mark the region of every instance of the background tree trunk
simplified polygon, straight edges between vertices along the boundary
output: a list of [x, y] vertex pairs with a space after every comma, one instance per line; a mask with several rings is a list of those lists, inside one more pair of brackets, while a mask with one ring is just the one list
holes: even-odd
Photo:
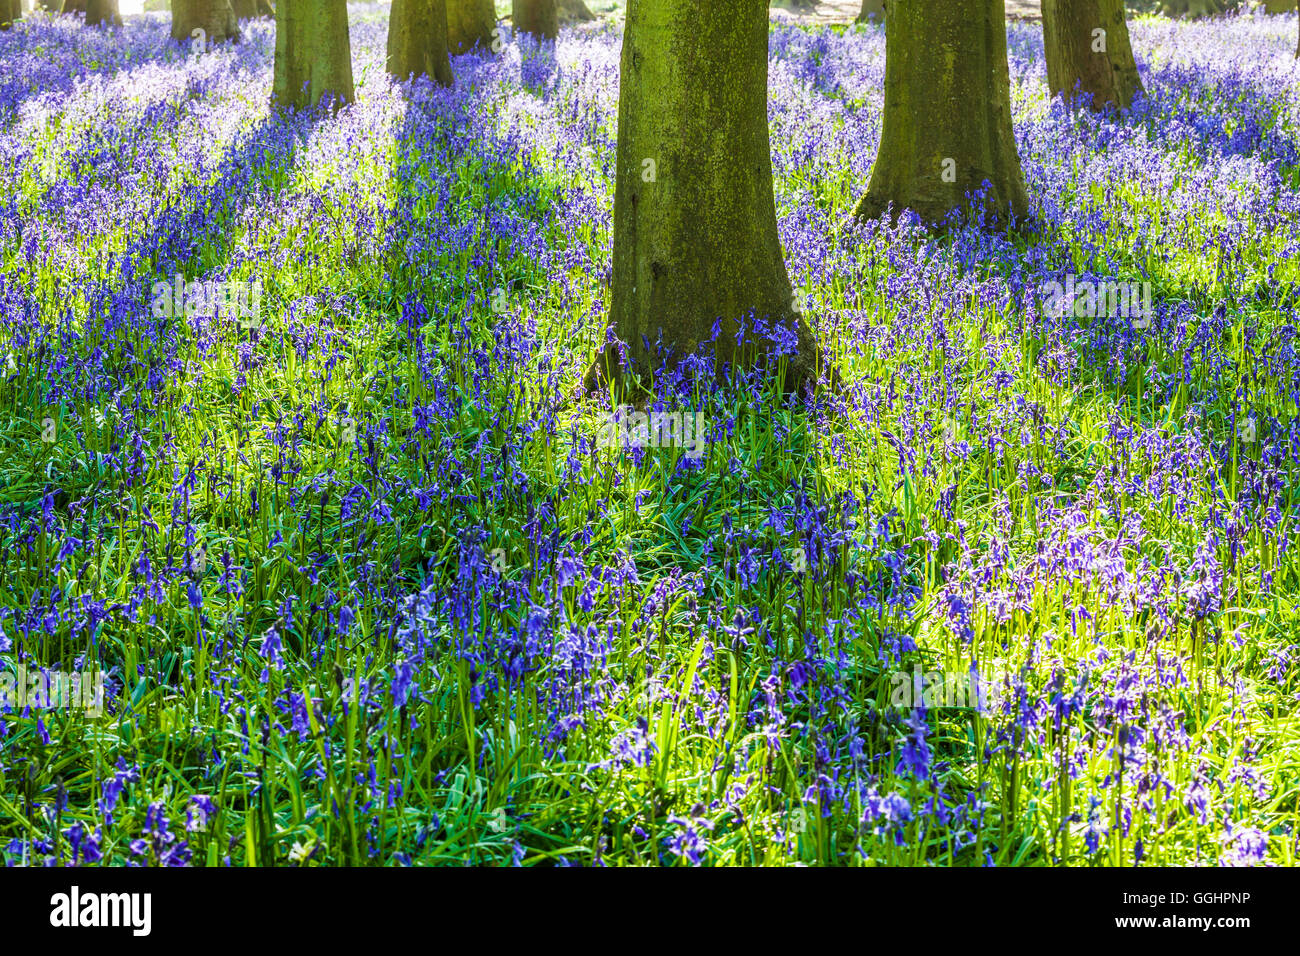
[[61, 14], [80, 14], [85, 15], [87, 12], [88, 0], [64, 0], [58, 9]]
[[274, 16], [275, 11], [268, 0], [232, 0], [231, 4], [237, 19], [241, 20], [266, 16]]
[[447, 46], [446, 0], [393, 0], [390, 17], [387, 47], [387, 69], [396, 79], [404, 81], [415, 75], [428, 76], [444, 86], [452, 86], [454, 81]]
[[594, 21], [596, 17], [582, 0], [558, 0], [557, 9], [561, 22], [580, 21]]
[[857, 18], [857, 22], [866, 22], [873, 19], [877, 22], [883, 21], [885, 14], [885, 7], [884, 0], [862, 0], [862, 4], [860, 12]]
[[447, 0], [448, 46], [450, 53], [458, 55], [468, 52], [477, 44], [485, 51], [492, 51], [494, 37], [493, 33], [497, 26], [497, 18], [493, 0]]
[[1027, 217], [1029, 205], [1012, 127], [1004, 0], [886, 0], [886, 33], [887, 53], [883, 131], [870, 185], [854, 213], [858, 218], [877, 219], [892, 202], [896, 213], [910, 208], [928, 223], [937, 223], [967, 203], [966, 194], [980, 191], [986, 180], [992, 184], [982, 198], [988, 224], [1005, 225], [1010, 216]]
[[123, 21], [119, 11], [118, 0], [85, 0], [86, 26], [98, 26], [104, 24], [121, 26]]
[[[647, 379], [663, 363], [670, 368], [711, 340], [714, 321], [722, 320], [716, 358], [733, 359], [738, 323], [749, 315], [798, 330], [798, 355], [789, 357], [788, 387], [798, 387], [815, 373], [816, 341], [793, 309], [791, 287], [778, 238], [767, 114], [768, 17], [766, 0], [701, 3], [697, 0], [629, 0], [622, 50], [614, 224], [611, 329], [627, 346], [628, 369]], [[603, 378], [620, 379], [615, 348], [604, 349], [586, 378], [589, 390]], [[747, 319], [746, 348], [762, 347]]]
[[301, 108], [318, 105], [324, 97], [332, 97], [337, 102], [353, 102], [355, 98], [350, 53], [346, 0], [281, 0], [276, 6], [276, 42], [273, 102], [284, 107]]
[[1226, 11], [1227, 5], [1224, 0], [1164, 0], [1159, 11], [1167, 16], [1189, 17], [1193, 18], [1219, 14]]
[[7, 29], [11, 27], [12, 23], [22, 18], [22, 9], [21, 0], [0, 0], [0, 29]]
[[240, 35], [238, 22], [230, 0], [171, 0], [172, 18], [171, 37], [182, 44], [191, 44], [193, 31], [199, 29], [204, 30], [204, 42], [207, 46], [229, 40], [238, 40]]
[[555, 40], [558, 35], [558, 13], [555, 0], [513, 0], [512, 9], [512, 22], [516, 32], [531, 34], [540, 39]]
[[1042, 11], [1048, 82], [1052, 95], [1074, 96], [1077, 91], [1091, 95], [1091, 108], [1099, 111], [1109, 103], [1126, 110], [1142, 86], [1131, 48], [1123, 0], [1043, 0]]

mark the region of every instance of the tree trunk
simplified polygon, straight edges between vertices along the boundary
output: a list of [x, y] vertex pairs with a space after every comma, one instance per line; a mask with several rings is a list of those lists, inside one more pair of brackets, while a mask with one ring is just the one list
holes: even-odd
[[1049, 87], [1053, 96], [1063, 95], [1071, 99], [1077, 92], [1090, 95], [1092, 109], [1101, 110], [1109, 103], [1126, 110], [1142, 86], [1130, 43], [1123, 0], [1043, 0], [1042, 10], [1045, 49]]
[[866, 22], [870, 20], [874, 20], [878, 22], [883, 21], [885, 16], [885, 7], [884, 0], [862, 0], [862, 4], [860, 12], [857, 18], [857, 22]]
[[555, 0], [513, 0], [512, 9], [512, 22], [516, 32], [531, 34], [540, 39], [555, 40], [558, 35], [558, 13]]
[[[647, 381], [663, 365], [670, 370], [715, 339], [711, 330], [719, 323], [715, 360], [751, 364], [774, 354], [771, 340], [757, 336], [751, 315], [773, 326], [796, 329], [794, 354], [788, 356], [786, 388], [796, 389], [815, 376], [817, 350], [813, 336], [794, 310], [792, 290], [778, 238], [767, 114], [768, 17], [766, 0], [736, 0], [702, 3], [697, 0], [629, 0], [621, 57], [610, 331], [626, 345], [626, 366], [620, 370], [617, 346], [604, 348], [586, 377], [588, 391], [597, 388], [604, 377], [623, 384], [627, 370]], [[736, 332], [744, 320], [744, 351], [736, 349]]]
[[0, 29], [9, 29], [13, 23], [22, 18], [22, 7], [21, 0], [0, 0]]
[[[202, 42], [204, 50], [215, 43], [239, 39], [240, 35], [237, 18], [229, 0], [171, 0], [172, 18], [171, 36], [175, 41], [185, 44]], [[194, 37], [195, 30], [203, 31], [201, 37]]]
[[594, 21], [596, 17], [582, 0], [558, 0], [557, 6], [560, 22], [583, 21]]
[[1167, 16], [1195, 18], [1220, 14], [1226, 11], [1227, 5], [1224, 0], [1164, 0], [1159, 11]]
[[276, 42], [273, 102], [283, 107], [301, 108], [317, 106], [323, 99], [351, 103], [355, 98], [351, 63], [346, 0], [281, 0], [276, 6]]
[[231, 5], [238, 20], [262, 17], [273, 17], [275, 12], [268, 0], [232, 0]]
[[477, 45], [486, 51], [493, 51], [494, 31], [498, 28], [494, 0], [447, 0], [448, 44], [449, 52], [456, 55], [467, 53]]
[[390, 17], [387, 50], [387, 70], [398, 80], [408, 80], [412, 75], [428, 77], [449, 88], [454, 82], [447, 46], [446, 0], [393, 0]]
[[983, 194], [982, 205], [988, 225], [1006, 225], [1011, 217], [1027, 217], [1029, 205], [1012, 127], [1004, 0], [886, 0], [886, 36], [887, 52], [883, 131], [869, 187], [854, 213], [858, 218], [878, 219], [892, 202], [895, 214], [911, 208], [927, 223], [936, 224], [967, 204], [967, 194], [980, 191], [987, 180], [991, 185]]
[[119, 10], [118, 0], [86, 0], [85, 4], [86, 26], [98, 26], [104, 24], [119, 26], [123, 23]]
[[88, 0], [63, 0], [58, 9], [60, 14], [82, 14], [83, 16], [87, 14]]

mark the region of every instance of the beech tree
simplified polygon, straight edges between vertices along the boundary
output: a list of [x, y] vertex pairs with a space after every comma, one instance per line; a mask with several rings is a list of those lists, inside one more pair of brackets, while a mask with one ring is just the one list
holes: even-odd
[[861, 10], [857, 17], [857, 22], [866, 22], [873, 19], [878, 22], [883, 20], [885, 15], [885, 7], [884, 0], [862, 0]]
[[1043, 0], [1042, 11], [1048, 82], [1052, 95], [1073, 96], [1077, 92], [1089, 94], [1092, 109], [1100, 110], [1110, 103], [1124, 110], [1130, 106], [1135, 95], [1143, 90], [1131, 47], [1123, 0]]
[[429, 77], [444, 86], [452, 86], [454, 82], [447, 45], [447, 27], [446, 0], [393, 0], [390, 17], [387, 47], [387, 70], [399, 80], [409, 79], [412, 75]]
[[283, 107], [314, 107], [328, 96], [338, 102], [352, 102], [355, 98], [351, 61], [346, 0], [281, 0], [276, 5], [276, 37], [273, 102]]
[[103, 24], [116, 25], [121, 25], [123, 21], [119, 11], [118, 0], [86, 0], [84, 6], [87, 26], [98, 26]]
[[[816, 375], [817, 350], [812, 333], [797, 313], [777, 231], [767, 111], [769, 26], [766, 0], [629, 0], [622, 49], [617, 141], [610, 332], [625, 344], [627, 365], [620, 368], [618, 347], [603, 348], [585, 379], [589, 391], [605, 380], [626, 391], [626, 372], [647, 381], [661, 365], [671, 368], [712, 340], [715, 322], [721, 330], [715, 345], [717, 361], [755, 361], [774, 352], [771, 340], [757, 338], [750, 316], [793, 331], [797, 352], [788, 358], [786, 387], [798, 388]], [[741, 321], [747, 328], [742, 351], [735, 347]]]
[[555, 40], [558, 35], [558, 13], [556, 0], [512, 0], [512, 21], [515, 31], [534, 35], [540, 39]]
[[557, 5], [560, 20], [565, 22], [572, 21], [591, 21], [596, 19], [595, 14], [588, 8], [583, 0], [558, 0]]
[[231, 5], [238, 20], [267, 16], [272, 17], [275, 12], [269, 0], [231, 0]]
[[477, 45], [490, 52], [495, 38], [494, 31], [498, 28], [494, 0], [446, 0], [448, 28], [448, 46], [450, 53], [458, 55], [469, 52]]
[[[182, 43], [189, 43], [200, 38], [204, 46], [229, 40], [238, 40], [240, 36], [238, 21], [230, 0], [172, 0], [172, 39]], [[201, 38], [194, 37], [194, 30], [203, 30]]]
[[880, 217], [892, 203], [895, 214], [909, 208], [928, 223], [939, 223], [967, 203], [967, 195], [983, 191], [983, 210], [989, 225], [1001, 225], [1028, 216], [1029, 204], [1012, 127], [1004, 0], [886, 0], [886, 72], [882, 137], [868, 188], [854, 214], [866, 220]]

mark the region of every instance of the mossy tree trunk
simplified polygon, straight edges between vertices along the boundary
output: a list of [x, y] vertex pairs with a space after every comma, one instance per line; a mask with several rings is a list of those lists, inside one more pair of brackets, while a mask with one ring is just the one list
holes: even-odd
[[232, 7], [237, 18], [241, 20], [259, 17], [273, 17], [275, 13], [274, 9], [268, 0], [232, 0]]
[[355, 98], [351, 62], [346, 0], [281, 0], [276, 5], [276, 42], [273, 102], [284, 107], [303, 108], [316, 105], [328, 97], [335, 102], [353, 102]]
[[1043, 0], [1042, 11], [1048, 81], [1052, 96], [1063, 95], [1069, 98], [1081, 93], [1089, 96], [1092, 110], [1101, 110], [1111, 103], [1123, 110], [1130, 106], [1135, 95], [1143, 89], [1131, 47], [1123, 0]]
[[[661, 366], [670, 369], [711, 341], [715, 321], [721, 326], [715, 353], [719, 361], [753, 362], [773, 353], [771, 341], [756, 340], [751, 316], [796, 332], [797, 353], [788, 358], [787, 388], [797, 388], [814, 376], [817, 352], [813, 336], [794, 310], [792, 291], [778, 238], [767, 114], [768, 17], [766, 0], [629, 0], [621, 57], [610, 330], [626, 347], [627, 368], [620, 369], [617, 346], [604, 348], [585, 379], [589, 391], [608, 378], [626, 388], [625, 370], [647, 382]], [[743, 350], [736, 350], [736, 334], [742, 319], [747, 330]]]
[[118, 0], [86, 0], [85, 6], [86, 26], [112, 25], [120, 26], [123, 22], [119, 9]]
[[0, 0], [0, 29], [7, 29], [11, 27], [13, 23], [22, 18], [22, 9], [21, 0]]
[[512, 22], [515, 30], [519, 33], [530, 34], [540, 39], [555, 40], [558, 35], [558, 13], [556, 0], [512, 0]]
[[892, 203], [895, 214], [910, 208], [929, 224], [939, 223], [968, 203], [967, 195], [983, 191], [982, 204], [986, 224], [999, 226], [1028, 215], [1029, 204], [1012, 127], [1004, 0], [886, 0], [886, 35], [887, 53], [883, 130], [868, 190], [854, 211], [857, 218], [878, 219]]
[[592, 21], [596, 19], [595, 15], [582, 0], [558, 0], [557, 7], [559, 17], [562, 22], [577, 21]]
[[195, 41], [194, 30], [203, 30], [201, 38], [205, 48], [213, 44], [230, 40], [238, 40], [240, 35], [237, 17], [229, 0], [171, 0], [172, 18], [171, 37], [178, 42], [188, 44]]
[[393, 0], [390, 17], [387, 47], [387, 70], [399, 80], [409, 79], [412, 75], [428, 77], [449, 88], [454, 82], [447, 45], [446, 0]]
[[493, 51], [494, 31], [498, 28], [494, 0], [447, 0], [448, 46], [450, 53], [457, 55], [467, 53], [477, 45], [485, 51]]
[[866, 22], [873, 19], [877, 22], [883, 21], [885, 14], [885, 7], [884, 0], [862, 0], [860, 12], [857, 18], [857, 22]]

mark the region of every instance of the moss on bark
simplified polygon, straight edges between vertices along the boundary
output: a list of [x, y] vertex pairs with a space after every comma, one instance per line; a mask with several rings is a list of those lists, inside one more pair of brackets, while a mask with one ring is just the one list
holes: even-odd
[[1012, 127], [1004, 2], [1000, 0], [886, 0], [887, 54], [884, 115], [881, 142], [868, 189], [855, 210], [857, 218], [878, 219], [892, 203], [894, 215], [911, 208], [928, 224], [940, 223], [968, 204], [968, 195], [983, 192], [982, 209], [987, 224], [1001, 226], [1028, 216], [1029, 204]]
[[1043, 0], [1043, 27], [1049, 87], [1053, 95], [1075, 96], [1076, 92], [1087, 94], [1092, 109], [1100, 110], [1110, 104], [1126, 110], [1136, 95], [1143, 89], [1131, 47], [1123, 0]]
[[[788, 357], [787, 388], [797, 388], [815, 376], [818, 356], [814, 336], [793, 307], [792, 290], [778, 240], [767, 115], [768, 18], [766, 0], [630, 0], [622, 48], [615, 198], [611, 330], [626, 346], [627, 368], [646, 384], [661, 366], [673, 370], [685, 356], [712, 348], [718, 362], [756, 363], [773, 354], [773, 342], [756, 340], [751, 316], [795, 331], [796, 354]], [[615, 348], [604, 349], [586, 377], [590, 389], [604, 377], [627, 385]], [[743, 321], [747, 330], [743, 349], [736, 349], [736, 334]], [[716, 322], [721, 330], [715, 345], [709, 345]]]
[[558, 35], [558, 13], [556, 0], [512, 0], [512, 23], [517, 32], [530, 34], [541, 39], [554, 40]]
[[355, 98], [351, 62], [346, 0], [282, 0], [276, 6], [276, 45], [273, 102], [283, 107], [303, 108], [316, 106], [327, 96], [338, 102], [352, 102]]
[[386, 61], [388, 72], [400, 80], [409, 79], [412, 75], [429, 77], [444, 86], [451, 87], [454, 82], [447, 46], [446, 0], [393, 0], [390, 16]]
[[491, 51], [497, 22], [494, 0], [447, 0], [448, 46], [450, 53], [457, 55], [465, 53], [478, 46], [487, 51]]
[[239, 39], [240, 34], [237, 18], [233, 7], [229, 0], [171, 0], [172, 22], [171, 37], [178, 42], [188, 44], [192, 42], [194, 29], [204, 30], [204, 43], [209, 44]]

